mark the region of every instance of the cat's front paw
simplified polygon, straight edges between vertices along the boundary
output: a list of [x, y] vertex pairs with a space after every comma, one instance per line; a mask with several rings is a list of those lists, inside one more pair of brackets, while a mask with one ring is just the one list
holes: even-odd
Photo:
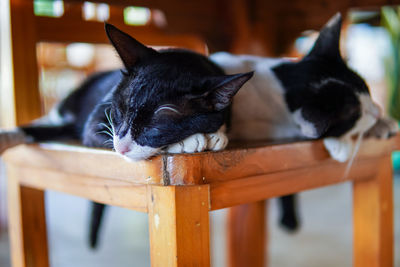
[[375, 124], [366, 134], [366, 136], [375, 137], [382, 139], [385, 139], [390, 137], [396, 135], [399, 130], [397, 121], [394, 120], [390, 118], [380, 118]]
[[353, 146], [351, 140], [347, 139], [329, 138], [325, 138], [323, 141], [325, 147], [329, 153], [332, 158], [340, 162], [344, 162], [348, 160], [350, 158], [352, 151]]
[[166, 151], [170, 153], [190, 153], [201, 152], [207, 149], [207, 138], [205, 134], [195, 134], [193, 135], [188, 137], [179, 143], [173, 144], [167, 147]]
[[217, 151], [222, 150], [227, 146], [228, 142], [228, 138], [224, 132], [222, 131], [217, 131], [217, 132], [209, 134], [207, 134], [208, 143], [207, 145], [207, 149], [213, 151]]

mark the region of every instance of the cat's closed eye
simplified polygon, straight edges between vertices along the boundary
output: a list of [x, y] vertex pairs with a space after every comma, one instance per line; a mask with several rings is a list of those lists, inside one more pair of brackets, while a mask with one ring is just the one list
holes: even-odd
[[172, 116], [174, 117], [182, 115], [182, 113], [176, 105], [170, 104], [160, 105], [155, 111], [154, 114], [155, 117], [168, 116]]

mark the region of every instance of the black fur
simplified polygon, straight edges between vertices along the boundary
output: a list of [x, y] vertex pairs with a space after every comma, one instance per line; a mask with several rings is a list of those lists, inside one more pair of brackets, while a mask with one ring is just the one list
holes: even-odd
[[[179, 49], [162, 50], [158, 52], [143, 45], [130, 36], [106, 23], [105, 28], [108, 36], [124, 64], [125, 69], [96, 74], [92, 76], [58, 105], [57, 110], [61, 118], [61, 123], [54, 124], [51, 118], [20, 128], [34, 141], [40, 141], [66, 139], [80, 139], [85, 146], [113, 148], [112, 137], [113, 133], [121, 139], [130, 130], [132, 140], [141, 146], [160, 148], [179, 142], [195, 133], [209, 133], [216, 132], [222, 125], [227, 123], [232, 98], [244, 83], [253, 76], [252, 72], [234, 75], [227, 75], [216, 65], [202, 55], [188, 51]], [[105, 206], [101, 204], [94, 203], [91, 223], [90, 240], [90, 245], [95, 248]], [[155, 112], [163, 104], [174, 105], [179, 113], [165, 111]]]
[[[203, 56], [183, 50], [165, 50], [158, 52], [146, 47], [128, 35], [120, 31], [111, 25], [106, 24], [106, 32], [125, 66], [125, 70], [108, 72], [97, 74], [88, 79], [82, 86], [63, 101], [58, 108], [60, 115], [65, 118], [65, 123], [57, 126], [47, 125], [26, 126], [22, 129], [36, 141], [58, 139], [61, 133], [63, 137], [80, 138], [84, 145], [95, 147], [113, 147], [107, 128], [112, 126], [116, 135], [122, 138], [130, 130], [132, 139], [141, 146], [160, 148], [178, 142], [195, 133], [209, 133], [217, 131], [224, 123], [228, 124], [231, 99], [243, 84], [252, 77], [252, 73], [239, 74], [228, 76], [217, 66]], [[285, 89], [285, 97], [288, 107], [292, 112], [302, 107], [302, 114], [305, 119], [314, 123], [318, 132], [318, 137], [333, 136], [340, 136], [351, 128], [360, 115], [360, 104], [354, 93], [359, 92], [368, 93], [368, 89], [362, 79], [348, 68], [342, 59], [338, 48], [341, 23], [339, 19], [335, 23], [323, 29], [312, 51], [300, 62], [283, 64], [273, 69]], [[283, 210], [281, 222], [287, 229], [296, 230], [298, 225], [294, 196], [285, 196], [281, 200]], [[95, 204], [93, 208], [90, 237], [91, 246], [96, 247], [98, 233], [105, 206], [101, 204]], [[179, 113], [165, 111], [156, 113], [156, 109], [162, 104], [170, 104], [176, 107]]]
[[341, 136], [354, 126], [356, 121], [360, 118], [361, 113], [359, 100], [356, 96], [356, 93], [370, 94], [367, 86], [361, 77], [347, 67], [340, 54], [339, 45], [341, 22], [341, 16], [337, 15], [322, 29], [318, 38], [311, 52], [299, 62], [295, 63], [286, 63], [278, 66], [273, 69], [276, 75], [282, 83], [285, 90], [285, 97], [288, 107], [291, 112], [301, 108], [303, 117], [308, 121], [312, 122], [316, 128], [318, 137], [337, 137]]

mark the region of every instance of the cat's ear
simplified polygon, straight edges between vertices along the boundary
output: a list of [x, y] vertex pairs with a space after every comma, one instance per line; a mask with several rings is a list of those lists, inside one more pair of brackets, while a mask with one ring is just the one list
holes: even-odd
[[323, 136], [326, 132], [331, 124], [332, 119], [331, 116], [311, 105], [306, 105], [296, 110], [293, 114], [293, 118], [295, 122], [300, 128], [301, 133], [305, 136], [309, 138], [319, 138]]
[[254, 72], [249, 72], [247, 73], [243, 73], [232, 75], [227, 75], [216, 78], [215, 77], [213, 81], [214, 85], [211, 90], [207, 91], [206, 99], [212, 103], [214, 109], [218, 111], [222, 110], [229, 106], [231, 102], [233, 97], [244, 84], [253, 76]]
[[136, 40], [132, 37], [124, 32], [123, 32], [111, 24], [105, 23], [105, 30], [108, 38], [116, 50], [122, 61], [126, 69], [129, 71], [139, 60], [157, 53], [156, 51], [152, 49], [147, 47], [141, 43]]
[[312, 49], [305, 58], [318, 57], [334, 59], [341, 59], [340, 52], [340, 46], [339, 48], [340, 40], [340, 35], [342, 23], [342, 17], [340, 13], [336, 13], [325, 25], [320, 32], [319, 36], [314, 45]]

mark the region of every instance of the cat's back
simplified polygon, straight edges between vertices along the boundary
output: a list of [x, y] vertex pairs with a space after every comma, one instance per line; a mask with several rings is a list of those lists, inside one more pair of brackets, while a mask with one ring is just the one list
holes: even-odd
[[274, 75], [271, 69], [276, 66], [285, 62], [288, 62], [288, 60], [283, 58], [275, 58], [263, 57], [251, 55], [236, 55], [225, 52], [218, 52], [210, 55], [210, 59], [219, 66], [224, 69], [227, 74], [231, 74], [241, 72], [255, 71], [255, 76], [261, 76], [258, 78], [262, 78], [266, 79]]
[[231, 139], [261, 140], [264, 139], [289, 138], [298, 135], [296, 127], [292, 127], [291, 116], [287, 108], [284, 96], [284, 90], [281, 83], [276, 76], [272, 69], [276, 66], [289, 61], [287, 59], [279, 58], [270, 58], [248, 55], [234, 55], [224, 52], [220, 52], [211, 55], [210, 59], [222, 68], [228, 74], [234, 74], [244, 72], [254, 71], [254, 75], [239, 91], [233, 100], [232, 107], [231, 129], [229, 134]]

